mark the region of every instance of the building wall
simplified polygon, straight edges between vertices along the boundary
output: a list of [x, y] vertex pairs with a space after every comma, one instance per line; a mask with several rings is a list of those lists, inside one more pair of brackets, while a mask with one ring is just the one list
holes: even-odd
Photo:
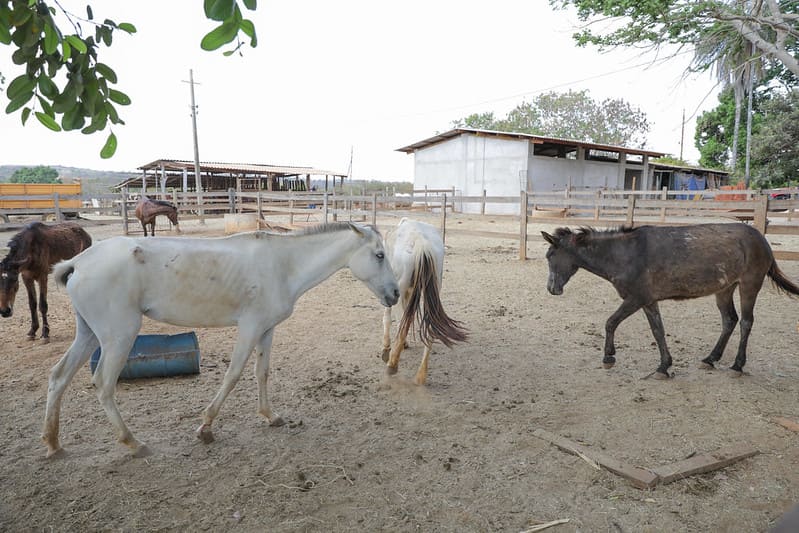
[[556, 190], [562, 190], [570, 185], [578, 189], [585, 188], [623, 188], [624, 182], [620, 177], [618, 164], [609, 162], [579, 160], [541, 156], [531, 156], [529, 167], [530, 190], [534, 192], [548, 192]]

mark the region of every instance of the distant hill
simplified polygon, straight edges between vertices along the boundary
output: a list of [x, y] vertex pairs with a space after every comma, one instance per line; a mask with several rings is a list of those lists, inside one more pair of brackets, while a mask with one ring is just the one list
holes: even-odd
[[[104, 171], [82, 168], [48, 165], [57, 171], [62, 181], [67, 183], [71, 182], [76, 178], [80, 178], [82, 183], [82, 189], [84, 193], [108, 193], [110, 187], [128, 178], [137, 176], [140, 174], [128, 172]], [[0, 182], [7, 182], [17, 169], [24, 168], [30, 165], [0, 165]]]

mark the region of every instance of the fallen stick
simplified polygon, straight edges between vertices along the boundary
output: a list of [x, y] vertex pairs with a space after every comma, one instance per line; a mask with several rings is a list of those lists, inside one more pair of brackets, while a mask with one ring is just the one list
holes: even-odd
[[757, 449], [745, 444], [740, 444], [718, 450], [714, 452], [696, 455], [688, 459], [651, 469], [659, 477], [661, 483], [669, 483], [689, 476], [719, 469], [759, 453]]
[[559, 519], [553, 521], [536, 525], [528, 529], [522, 531], [521, 533], [532, 533], [540, 531], [561, 524], [567, 523], [571, 520], [567, 519]]
[[794, 432], [799, 432], [799, 423], [790, 419], [782, 417], [775, 417], [771, 420], [779, 425], [785, 428]]
[[588, 448], [570, 440], [548, 432], [542, 429], [538, 429], [533, 432], [533, 435], [549, 442], [563, 450], [581, 457], [585, 460], [589, 459], [595, 463], [616, 474], [629, 480], [633, 486], [642, 489], [651, 489], [659, 482], [658, 476], [649, 470], [636, 467], [622, 462], [614, 458]]

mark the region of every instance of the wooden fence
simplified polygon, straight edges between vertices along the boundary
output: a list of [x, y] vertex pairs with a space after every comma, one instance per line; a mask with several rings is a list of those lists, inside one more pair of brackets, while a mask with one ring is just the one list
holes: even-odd
[[[452, 190], [416, 190], [412, 196], [380, 194], [362, 195], [344, 195], [327, 192], [241, 192], [231, 189], [219, 192], [203, 192], [199, 205], [196, 193], [170, 192], [165, 198], [177, 204], [181, 220], [222, 217], [226, 213], [256, 213], [258, 218], [266, 220], [270, 217], [288, 217], [289, 225], [337, 221], [340, 217], [376, 223], [379, 213], [387, 214], [399, 211], [423, 210], [440, 214], [442, 233], [457, 233], [518, 240], [520, 260], [527, 258], [528, 224], [535, 223], [600, 226], [675, 225], [695, 223], [702, 218], [725, 219], [750, 223], [764, 234], [799, 235], [799, 189], [789, 192], [789, 199], [774, 199], [770, 191], [668, 191], [625, 191], [619, 190], [538, 192], [532, 193], [521, 191], [519, 196], [487, 196], [484, 191], [480, 196], [451, 196]], [[37, 215], [61, 220], [65, 215], [59, 205], [63, 199], [80, 199], [82, 207], [76, 210], [77, 215], [101, 215], [121, 218], [125, 234], [136, 203], [126, 190], [121, 193], [87, 197], [68, 197], [55, 195], [42, 197], [53, 201], [54, 208], [31, 210], [2, 209], [0, 216], [7, 224], [11, 215]], [[488, 207], [502, 206], [501, 210], [519, 221], [519, 233], [465, 230], [446, 227], [447, 213], [455, 211], [457, 205], [458, 210], [484, 216]], [[799, 252], [776, 250], [777, 259], [799, 260]], [[0, 196], [0, 200], [17, 198]], [[787, 193], [780, 190], [781, 198]]]

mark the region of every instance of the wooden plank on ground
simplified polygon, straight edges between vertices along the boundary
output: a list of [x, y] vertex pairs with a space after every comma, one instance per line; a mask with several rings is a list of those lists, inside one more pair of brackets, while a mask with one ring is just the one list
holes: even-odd
[[630, 481], [633, 486], [642, 489], [651, 489], [657, 484], [659, 480], [657, 475], [650, 471], [627, 464], [565, 438], [551, 433], [541, 429], [537, 429], [532, 433], [537, 437], [547, 441], [565, 451], [591, 460], [608, 470]]
[[772, 420], [779, 425], [787, 429], [795, 432], [799, 432], [799, 423], [793, 420], [787, 418], [781, 417], [774, 417]]
[[759, 454], [758, 450], [747, 444], [738, 444], [709, 453], [700, 454], [684, 460], [652, 469], [662, 483], [669, 483], [693, 475], [720, 469], [738, 461]]

